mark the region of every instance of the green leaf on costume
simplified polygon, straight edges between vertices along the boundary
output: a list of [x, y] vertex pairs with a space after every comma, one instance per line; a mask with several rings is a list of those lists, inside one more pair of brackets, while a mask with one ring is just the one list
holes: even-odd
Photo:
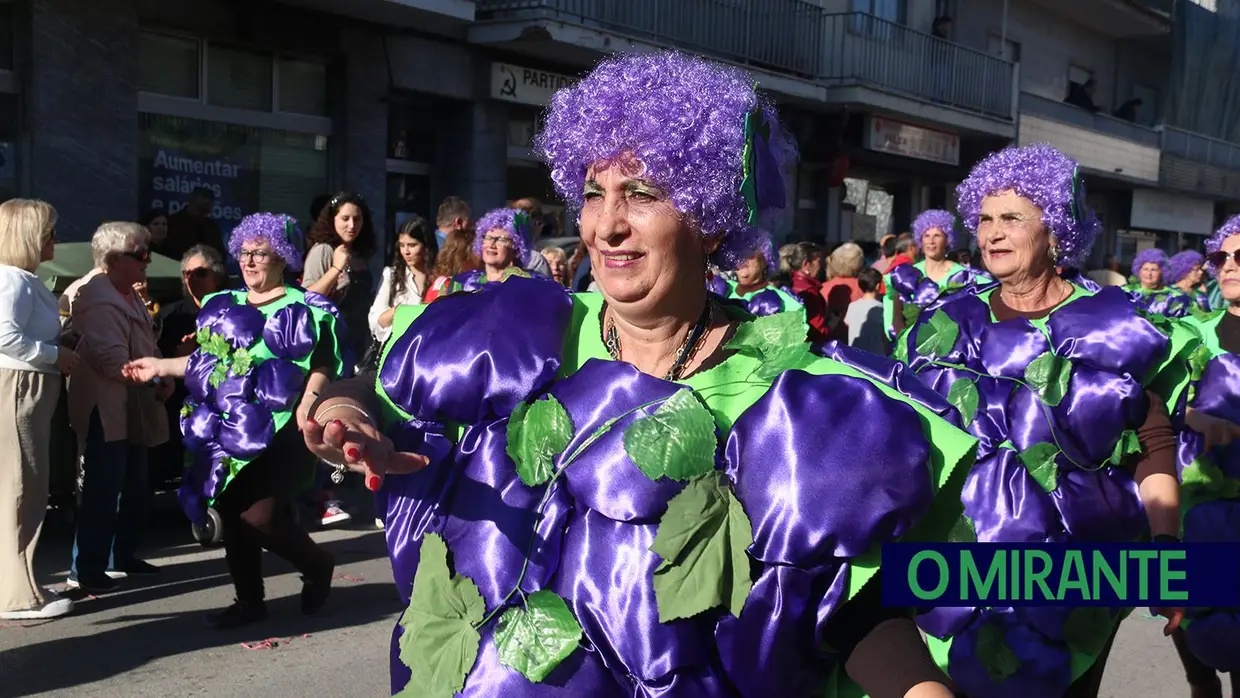
[[1240, 480], [1230, 478], [1207, 456], [1200, 456], [1184, 469], [1181, 475], [1181, 489], [1184, 494], [1184, 499], [1198, 502], [1216, 499], [1230, 499], [1240, 497]]
[[220, 334], [212, 333], [207, 343], [206, 352], [222, 360], [227, 359], [231, 349], [231, 346], [225, 338]]
[[914, 325], [920, 316], [921, 311], [921, 307], [911, 302], [902, 303], [902, 315], [905, 321], [905, 326], [909, 327]]
[[244, 348], [239, 348], [233, 352], [231, 372], [233, 376], [244, 376], [250, 371], [253, 360], [248, 350]]
[[1194, 382], [1200, 381], [1204, 373], [1206, 366], [1212, 358], [1210, 350], [1205, 344], [1199, 344], [1189, 357], [1190, 375], [1190, 380]]
[[1142, 453], [1142, 448], [1136, 431], [1129, 429], [1122, 432], [1118, 440], [1108, 461], [1111, 465], [1118, 466], [1126, 462], [1130, 456], [1136, 455]]
[[208, 382], [212, 387], [217, 388], [227, 379], [229, 371], [227, 364], [222, 361], [215, 365], [208, 378]]
[[209, 330], [205, 326], [197, 329], [195, 335], [195, 339], [198, 345], [205, 351], [210, 340], [211, 334]]
[[714, 471], [716, 440], [714, 417], [691, 389], [682, 389], [663, 402], [654, 413], [636, 420], [626, 428], [623, 441], [626, 454], [649, 479], [657, 480], [663, 476], [682, 482]]
[[574, 430], [570, 416], [558, 400], [549, 395], [530, 404], [520, 403], [513, 412], [508, 421], [506, 452], [516, 465], [517, 472], [522, 482], [531, 487], [547, 482], [553, 474], [555, 458], [564, 452], [572, 438]]
[[1059, 405], [1069, 389], [1072, 367], [1071, 362], [1048, 351], [1038, 356], [1025, 368], [1025, 381], [1036, 389], [1045, 403], [1052, 408]]
[[979, 393], [974, 381], [967, 378], [959, 378], [951, 384], [947, 398], [950, 403], [961, 413], [963, 425], [967, 427], [972, 423], [977, 411], [979, 400]]
[[753, 373], [752, 377], [761, 382], [772, 381], [786, 371], [806, 368], [816, 361], [817, 357], [811, 352], [809, 344], [802, 342], [798, 344], [784, 346], [769, 353]]
[[519, 267], [511, 266], [505, 269], [501, 277], [501, 281], [506, 281], [512, 277], [531, 278], [529, 273]]
[[975, 646], [976, 655], [983, 665], [991, 679], [997, 684], [1001, 684], [1019, 670], [1021, 664], [1019, 659], [1009, 646], [1000, 626], [994, 623], [986, 623], [979, 630]]
[[955, 543], [973, 543], [977, 542], [976, 530], [973, 523], [963, 512], [948, 534], [948, 542]]
[[1095, 656], [1101, 651], [1109, 639], [1114, 628], [1114, 619], [1107, 608], [1097, 607], [1078, 607], [1070, 613], [1064, 624], [1064, 639], [1071, 651]]
[[671, 500], [659, 524], [655, 539], [650, 549], [664, 559], [652, 574], [660, 622], [692, 617], [717, 606], [724, 606], [735, 616], [739, 616], [751, 589], [750, 563], [746, 550], [753, 540], [751, 523], [733, 492], [730, 482], [722, 472], [715, 471], [691, 481], [685, 489]]
[[187, 402], [182, 405], [179, 415], [183, 419], [189, 417], [192, 413], [194, 409], [194, 406], [188, 402]]
[[400, 659], [411, 671], [411, 679], [400, 695], [417, 696], [421, 698], [449, 698], [462, 690], [466, 676], [476, 662], [481, 638], [474, 626], [483, 620], [485, 604], [476, 585], [466, 577], [451, 574], [447, 561], [448, 549], [443, 539], [437, 534], [429, 533], [423, 537], [418, 568], [415, 575], [409, 604], [399, 620], [403, 632], [398, 642]]
[[796, 344], [805, 344], [807, 334], [803, 312], [784, 312], [758, 318], [739, 324], [732, 338], [725, 347], [746, 355], [761, 359], [774, 349]]
[[502, 615], [495, 633], [495, 642], [500, 663], [514, 669], [534, 683], [542, 682], [556, 667], [576, 650], [583, 635], [582, 628], [563, 599], [552, 591], [542, 590], [529, 596], [523, 608], [511, 608]]
[[928, 321], [918, 327], [915, 340], [917, 352], [923, 356], [943, 358], [951, 352], [959, 336], [959, 326], [944, 311], [938, 310], [930, 317]]
[[1040, 442], [1019, 453], [1019, 457], [1031, 476], [1048, 493], [1056, 491], [1058, 473], [1055, 459], [1061, 450], [1052, 443]]

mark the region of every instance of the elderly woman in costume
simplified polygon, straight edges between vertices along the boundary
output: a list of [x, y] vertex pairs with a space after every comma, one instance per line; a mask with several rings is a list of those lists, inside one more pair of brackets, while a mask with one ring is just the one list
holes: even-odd
[[476, 226], [477, 234], [474, 243], [474, 252], [482, 263], [482, 268], [466, 272], [453, 278], [443, 277], [436, 281], [428, 295], [427, 302], [457, 292], [474, 292], [482, 288], [484, 284], [501, 282], [512, 276], [529, 276], [522, 266], [532, 233], [532, 224], [528, 214], [519, 209], [511, 208], [493, 209], [479, 219]]
[[[1087, 206], [1074, 162], [1047, 144], [995, 152], [977, 165], [957, 191], [963, 223], [975, 233], [987, 268], [998, 282], [974, 286], [925, 308], [896, 351], [923, 380], [958, 406], [970, 431], [981, 440], [977, 462], [969, 474], [962, 496], [966, 514], [958, 533], [963, 540], [1010, 543], [1133, 541], [1152, 535], [1155, 541], [1174, 541], [1179, 529], [1175, 439], [1166, 405], [1176, 403], [1188, 379], [1188, 360], [1196, 342], [1190, 330], [1143, 311], [1119, 288], [1099, 288], [1059, 274], [1059, 268], [1074, 268], [1087, 253], [1100, 225]], [[920, 619], [936, 655], [968, 698], [1095, 696], [1120, 615], [1103, 608], [997, 608], [936, 609]], [[1164, 609], [1170, 633], [1182, 612]]]
[[1205, 289], [1204, 281], [1206, 276], [1205, 267], [1205, 258], [1201, 253], [1194, 250], [1185, 250], [1171, 257], [1168, 262], [1166, 281], [1175, 289], [1188, 296], [1191, 301], [1191, 312], [1207, 313], [1212, 309]]
[[[419, 696], [692, 696], [826, 696], [853, 680], [876, 698], [951, 695], [906, 611], [881, 606], [875, 553], [883, 542], [911, 535], [942, 540], [953, 520], [930, 514], [935, 501], [953, 507], [950, 474], [970, 466], [976, 442], [951, 423], [952, 408], [888, 362], [850, 353], [835, 360], [811, 354], [799, 311], [758, 318], [709, 294], [703, 279], [708, 260], [733, 269], [762, 245], [760, 229], [785, 203], [783, 173], [795, 154], [792, 142], [745, 72], [673, 52], [608, 58], [581, 82], [557, 92], [536, 142], [561, 197], [575, 208], [600, 293], [571, 294], [551, 281], [519, 278], [402, 311], [378, 376], [330, 385], [315, 408], [305, 439], [317, 453], [361, 469], [380, 496], [398, 591], [409, 605], [392, 638], [392, 689]], [[697, 564], [718, 552], [719, 567]], [[909, 383], [911, 396], [891, 386]]]
[[[768, 239], [736, 268], [736, 280], [732, 281], [717, 277], [710, 283], [712, 290], [724, 290], [723, 297], [737, 301], [755, 316], [766, 316], [800, 307], [800, 302], [797, 297], [772, 283], [769, 276], [778, 269], [771, 244]], [[721, 280], [725, 289], [717, 289]]]
[[937, 299], [941, 294], [963, 288], [974, 283], [984, 283], [990, 280], [987, 276], [958, 263], [947, 256], [956, 245], [956, 218], [948, 211], [931, 209], [920, 214], [913, 223], [914, 240], [922, 252], [922, 259], [911, 265], [901, 265], [892, 269], [885, 279], [886, 293], [884, 300], [884, 321], [895, 336], [915, 321], [921, 308]]
[[[1226, 306], [1206, 315], [1195, 314], [1186, 321], [1199, 331], [1203, 346], [1194, 362], [1194, 383], [1188, 404], [1185, 428], [1181, 432], [1179, 454], [1183, 486], [1183, 534], [1188, 541], [1229, 542], [1240, 540], [1240, 340], [1240, 216], [1233, 216], [1206, 242], [1208, 269], [1217, 280]], [[1240, 613], [1236, 609], [1194, 608], [1173, 638], [1183, 664], [1194, 698], [1222, 697], [1223, 693], [1216, 671], [1230, 672], [1231, 695], [1240, 695]]]
[[1167, 256], [1161, 249], [1151, 248], [1142, 251], [1136, 255], [1131, 268], [1132, 274], [1137, 279], [1136, 283], [1125, 287], [1135, 302], [1150, 312], [1173, 318], [1180, 318], [1188, 315], [1193, 302], [1191, 298], [1166, 285], [1169, 274], [1169, 261]]
[[284, 271], [301, 269], [302, 259], [297, 245], [300, 236], [291, 217], [261, 212], [244, 218], [230, 235], [229, 252], [239, 262], [245, 289], [216, 293], [205, 299], [197, 320], [197, 348], [189, 357], [137, 359], [124, 369], [135, 380], [184, 376], [189, 395], [180, 414], [185, 446], [194, 454], [178, 496], [189, 518], [200, 523], [211, 505], [221, 518], [226, 561], [236, 589], [236, 603], [210, 618], [215, 627], [225, 629], [260, 621], [266, 617], [260, 550], [265, 549], [287, 559], [303, 576], [301, 610], [310, 615], [321, 609], [328, 598], [334, 565], [333, 556], [315, 544], [293, 518], [295, 497], [314, 481], [316, 462], [306, 450], [300, 432], [312, 402], [326, 383], [350, 370], [342, 355], [347, 344], [337, 310], [325, 297], [284, 283]]

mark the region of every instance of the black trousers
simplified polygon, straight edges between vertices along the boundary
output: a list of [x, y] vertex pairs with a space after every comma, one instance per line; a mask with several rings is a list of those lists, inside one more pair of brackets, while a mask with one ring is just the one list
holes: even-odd
[[276, 435], [271, 446], [257, 459], [244, 467], [215, 502], [215, 508], [222, 520], [226, 562], [235, 585], [238, 601], [244, 604], [260, 603], [265, 597], [260, 552], [265, 549], [289, 561], [303, 575], [314, 576], [332, 568], [332, 556], [319, 547], [294, 518], [296, 496], [314, 479], [315, 461], [306, 449], [300, 433], [291, 425]]
[[[1177, 629], [1172, 636], [1172, 640], [1184, 668], [1187, 681], [1192, 689], [1194, 696], [1215, 696], [1222, 698], [1222, 685], [1217, 673], [1210, 667], [1206, 665], [1189, 650], [1184, 632]], [[1232, 696], [1240, 696], [1240, 674], [1233, 672], [1229, 674]]]

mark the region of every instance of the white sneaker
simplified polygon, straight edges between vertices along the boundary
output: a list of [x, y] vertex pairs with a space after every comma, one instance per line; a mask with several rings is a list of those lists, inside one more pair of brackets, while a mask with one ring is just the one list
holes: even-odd
[[44, 620], [56, 618], [69, 614], [73, 609], [74, 605], [71, 599], [50, 595], [41, 607], [31, 609], [0, 612], [0, 620], [14, 621], [29, 620]]
[[326, 503], [321, 520], [321, 526], [327, 526], [345, 522], [351, 520], [351, 515], [344, 511], [339, 501], [330, 501]]

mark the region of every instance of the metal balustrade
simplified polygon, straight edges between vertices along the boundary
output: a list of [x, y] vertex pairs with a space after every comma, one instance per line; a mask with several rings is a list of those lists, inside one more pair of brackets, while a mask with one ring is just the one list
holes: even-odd
[[1000, 58], [863, 13], [831, 13], [805, 0], [478, 0], [478, 21], [509, 21], [549, 19], [612, 32], [833, 85], [863, 85], [1005, 120], [1013, 120], [1015, 67]]
[[1164, 154], [1176, 156], [1195, 162], [1232, 170], [1240, 170], [1240, 146], [1229, 142], [1167, 126], [1161, 126], [1162, 139], [1161, 148]]
[[1061, 123], [1139, 143], [1158, 149], [1161, 143], [1160, 135], [1157, 130], [1143, 126], [1099, 112], [1092, 112], [1062, 101], [1053, 100], [1029, 93], [1020, 93], [1020, 114], [1043, 117]]

